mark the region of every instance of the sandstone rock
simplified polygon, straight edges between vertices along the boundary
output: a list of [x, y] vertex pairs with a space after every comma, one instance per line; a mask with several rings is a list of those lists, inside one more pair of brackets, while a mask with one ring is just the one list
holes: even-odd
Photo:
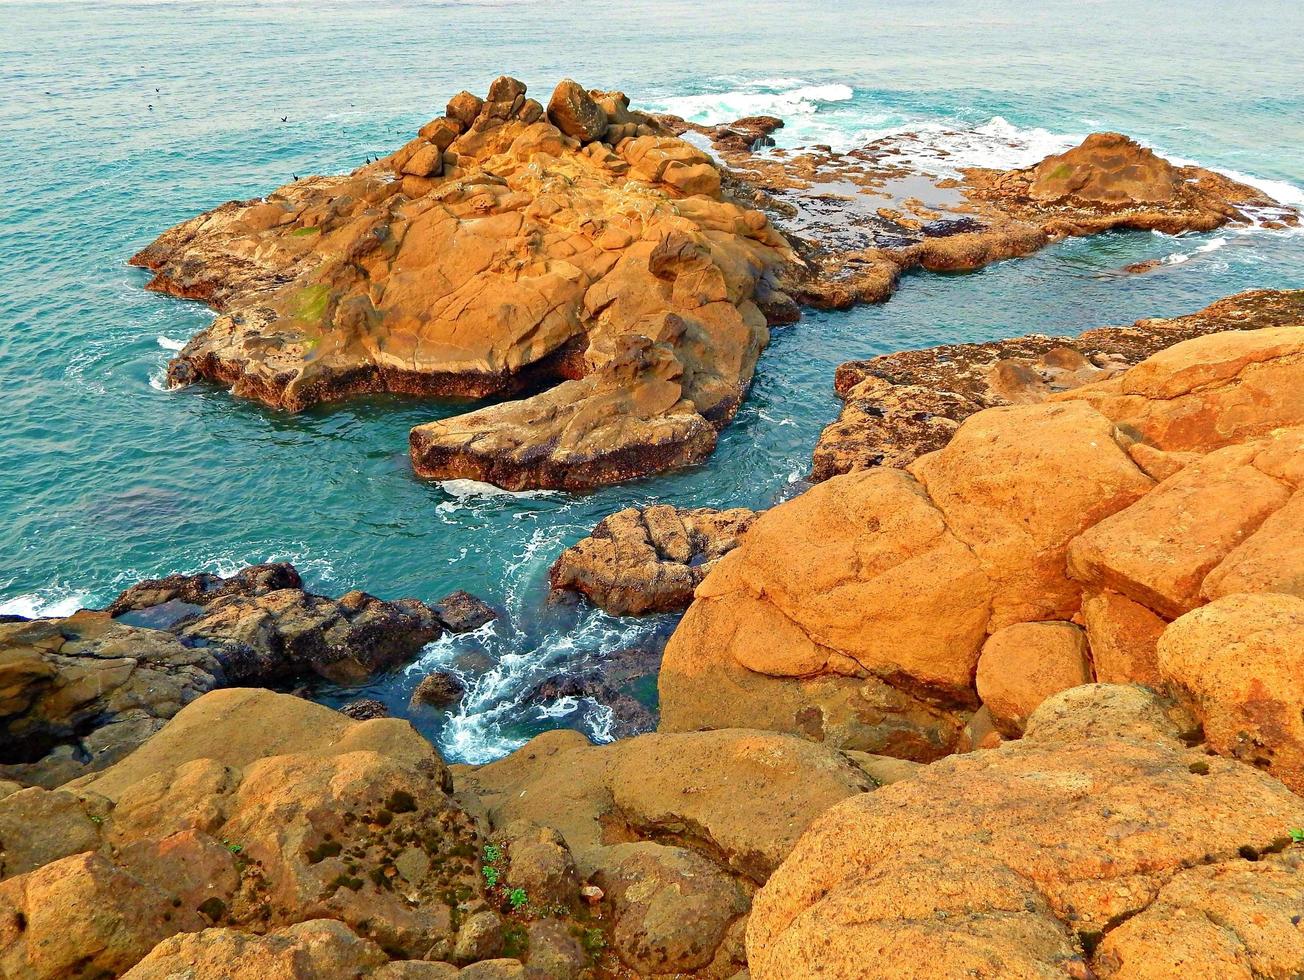
[[599, 877], [618, 916], [612, 940], [624, 964], [641, 975], [659, 975], [692, 972], [710, 965], [734, 921], [747, 911], [749, 895], [739, 882], [705, 858], [688, 849], [643, 843], [616, 845], [612, 859], [615, 865]]
[[120, 855], [137, 841], [193, 830], [221, 840], [246, 863], [237, 897], [228, 904], [224, 925], [274, 928], [317, 917], [337, 919], [392, 952], [419, 958], [438, 941], [452, 942], [451, 912], [442, 895], [461, 888], [473, 897], [483, 892], [477, 868], [463, 858], [479, 850], [475, 822], [445, 794], [452, 781], [434, 749], [405, 722], [390, 718], [356, 723], [338, 713], [293, 697], [252, 690], [215, 691], [191, 704], [139, 750], [109, 770], [85, 780], [77, 789], [107, 798], [115, 803], [101, 833]]
[[100, 830], [106, 809], [99, 800], [62, 789], [52, 791], [37, 787], [28, 787], [3, 796], [0, 811], [0, 879], [27, 873], [67, 856], [97, 849], [100, 843]]
[[[911, 779], [837, 805], [818, 818], [755, 899], [747, 934], [748, 964], [756, 980], [812, 976], [837, 977], [900, 977], [976, 975], [1023, 976], [1088, 975], [1097, 941], [1114, 925], [1150, 908], [1165, 887], [1196, 864], [1237, 873], [1245, 864], [1241, 854], [1271, 852], [1283, 829], [1304, 819], [1304, 801], [1253, 768], [1188, 750], [1178, 742], [1114, 735], [1058, 739], [1032, 725], [1023, 739], [994, 751], [957, 756], [932, 764]], [[1076, 687], [1044, 702], [1043, 711], [1083, 690]]]
[[1202, 587], [1205, 577], [1290, 497], [1287, 487], [1246, 462], [1243, 447], [1228, 447], [1182, 469], [1132, 505], [1085, 530], [1068, 548], [1068, 568], [1075, 579], [1120, 593], [1171, 619], [1203, 603]]
[[580, 980], [588, 968], [590, 959], [581, 944], [562, 921], [555, 919], [542, 919], [530, 924], [527, 934], [529, 949], [526, 971], [527, 978], [544, 980]]
[[[993, 587], [970, 549], [957, 540], [918, 483], [898, 470], [833, 479], [763, 514], [699, 587], [697, 597], [667, 646], [660, 677], [662, 731], [755, 725], [831, 740], [845, 747], [928, 760], [950, 751], [963, 723], [914, 696], [924, 692], [946, 704], [971, 700], [971, 678], [985, 633]], [[894, 694], [893, 680], [910, 677], [912, 686]], [[783, 685], [794, 694], [786, 703], [774, 691]], [[768, 684], [752, 675], [786, 680]]]
[[165, 938], [180, 931], [197, 931], [207, 924], [195, 909], [173, 905], [173, 895], [167, 885], [141, 879], [94, 852], [65, 857], [38, 869], [0, 883], [0, 973], [14, 980], [121, 974]]
[[[584, 886], [612, 924], [608, 944], [623, 965], [642, 974], [687, 971], [715, 977], [731, 976], [742, 965], [741, 930], [750, 895], [808, 823], [830, 803], [872, 786], [865, 774], [834, 749], [773, 733], [735, 731], [643, 736], [595, 747], [577, 732], [559, 731], [542, 734], [506, 758], [476, 769], [458, 767], [458, 794], [478, 796], [490, 824], [509, 845], [508, 883], [513, 885], [522, 839], [537, 841], [554, 858], [561, 843], [543, 828], [551, 828], [568, 846], [578, 880], [598, 886]], [[564, 861], [539, 861], [545, 881], [556, 880]]]
[[514, 887], [524, 888], [532, 901], [546, 908], [570, 908], [577, 905], [579, 898], [579, 887], [573, 858], [563, 836], [553, 828], [524, 823], [509, 825], [505, 832], [509, 845], [509, 861], [508, 878]]
[[0, 624], [0, 775], [52, 787], [121, 759], [157, 730], [184, 705], [226, 681], [226, 671], [216, 650], [189, 647], [169, 633], [115, 623], [104, 613], [82, 611], [64, 619], [24, 621]]
[[388, 707], [382, 702], [376, 699], [364, 698], [355, 700], [346, 704], [339, 709], [341, 713], [354, 720], [361, 721], [389, 717], [390, 713]]
[[1284, 860], [1199, 867], [1180, 873], [1161, 889], [1152, 905], [1109, 932], [1096, 953], [1097, 975], [1103, 978], [1132, 978], [1146, 980], [1175, 976], [1252, 980], [1256, 977], [1289, 976], [1304, 969], [1304, 939], [1298, 926], [1302, 868], [1298, 855], [1287, 855]]
[[[868, 790], [874, 785], [846, 759], [812, 743], [782, 735], [739, 730], [652, 736], [630, 740], [613, 764], [610, 776], [613, 800], [627, 826], [644, 837], [674, 837], [720, 853], [730, 869], [760, 883], [776, 868], [813, 816], [837, 801]], [[739, 798], [749, 801], [744, 810], [730, 804]]]
[[1157, 642], [1167, 623], [1147, 607], [1115, 592], [1105, 590], [1084, 598], [1082, 611], [1095, 677], [1100, 683], [1117, 684], [1133, 682], [1156, 687], [1161, 681], [1156, 658]]
[[686, 608], [696, 587], [722, 555], [733, 549], [756, 516], [751, 510], [678, 509], [668, 505], [656, 505], [642, 509], [628, 508], [603, 519], [589, 536], [564, 551], [549, 570], [551, 588], [577, 591], [611, 614], [626, 615]]
[[453, 954], [455, 961], [463, 964], [497, 958], [503, 951], [503, 923], [498, 914], [492, 911], [482, 911], [471, 916], [464, 921], [458, 931]]
[[1297, 377], [1304, 359], [1304, 326], [1297, 325], [1271, 327], [1249, 332], [1229, 331], [1178, 343], [1150, 357], [1124, 375], [1058, 396], [1085, 400], [1119, 424], [1139, 433], [1147, 442], [1163, 450], [1206, 452], [1269, 433], [1273, 429], [1304, 424], [1304, 395], [1291, 380]]
[[769, 333], [757, 299], [780, 309], [774, 275], [794, 257], [763, 215], [724, 198], [718, 169], [705, 154], [630, 110], [620, 93], [586, 93], [572, 82], [558, 88], [547, 121], [517, 79], [496, 79], [487, 102], [464, 93], [451, 100], [445, 125], [433, 121], [394, 155], [344, 176], [301, 180], [256, 203], [233, 202], [170, 230], [132, 259], [156, 273], [151, 288], [208, 302], [224, 313], [184, 349], [168, 368], [171, 384], [213, 380], [244, 396], [290, 410], [375, 391], [475, 398], [554, 386], [539, 394], [412, 430], [411, 448], [416, 471], [434, 479], [485, 479], [503, 486], [588, 487], [698, 461], [713, 450], [716, 429], [733, 417]]
[[1071, 539], [1142, 497], [1153, 485], [1122, 450], [1111, 422], [1085, 404], [1068, 402], [1061, 405], [1034, 405], [992, 409], [968, 418], [945, 449], [921, 458], [910, 467], [956, 537], [969, 546], [993, 584], [990, 630], [1018, 622], [1071, 617], [1080, 607], [1082, 588], [1065, 574], [1065, 556]]
[[388, 960], [384, 952], [372, 942], [360, 938], [340, 922], [323, 918], [299, 923], [259, 936], [224, 927], [173, 937], [159, 944], [126, 974], [124, 980], [173, 980], [178, 977], [221, 977], [225, 980], [331, 980], [345, 976], [395, 977], [400, 974], [372, 972]]
[[1092, 681], [1086, 636], [1081, 628], [1066, 622], [1017, 623], [995, 631], [985, 642], [977, 665], [976, 684], [978, 693], [1001, 734], [1008, 737], [1020, 737], [1028, 717], [1050, 695]]
[[602, 137], [606, 131], [609, 122], [606, 112], [598, 105], [584, 88], [571, 79], [564, 79], [555, 88], [548, 104], [547, 113], [549, 121], [566, 135], [583, 143], [589, 143]]
[[1213, 600], [1232, 594], [1265, 592], [1291, 594], [1304, 598], [1304, 535], [1299, 530], [1304, 527], [1304, 491], [1297, 490], [1280, 508], [1268, 516], [1258, 528], [1235, 547], [1205, 576], [1200, 589], [1202, 599]]
[[434, 604], [433, 608], [440, 621], [447, 630], [453, 633], [464, 633], [477, 629], [496, 619], [498, 615], [494, 609], [482, 600], [463, 590], [457, 590]]
[[207, 573], [171, 575], [160, 579], [145, 580], [123, 591], [106, 609], [110, 616], [117, 618], [128, 612], [146, 610], [169, 603], [181, 603], [198, 606], [206, 606], [215, 600], [234, 595], [256, 598], [275, 591], [304, 588], [297, 568], [287, 562], [250, 565], [228, 577]]
[[1304, 723], [1299, 706], [1304, 703], [1304, 672], [1299, 661], [1304, 642], [1304, 599], [1290, 594], [1228, 595], [1183, 616], [1166, 629], [1157, 646], [1160, 671], [1190, 703], [1203, 724], [1205, 736], [1214, 750], [1267, 770], [1297, 792], [1304, 791]]
[[1056, 201], [1071, 197], [1087, 202], [1115, 206], [1137, 203], [1165, 203], [1174, 200], [1181, 192], [1180, 175], [1173, 165], [1127, 137], [1117, 133], [1094, 133], [1078, 146], [1063, 154], [1049, 156], [1033, 168], [1028, 194], [1033, 200]]

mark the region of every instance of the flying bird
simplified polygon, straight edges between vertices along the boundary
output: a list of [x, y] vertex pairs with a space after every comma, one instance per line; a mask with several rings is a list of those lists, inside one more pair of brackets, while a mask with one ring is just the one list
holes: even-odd
[[287, 122], [288, 118], [288, 116], [282, 116], [281, 119], [282, 123]]

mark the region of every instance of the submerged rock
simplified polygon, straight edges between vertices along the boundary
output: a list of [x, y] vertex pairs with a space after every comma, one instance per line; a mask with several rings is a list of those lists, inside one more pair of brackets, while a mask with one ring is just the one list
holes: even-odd
[[236, 393], [290, 410], [376, 391], [443, 396], [510, 395], [555, 384], [543, 393], [413, 429], [411, 451], [416, 472], [435, 479], [471, 478], [507, 487], [592, 487], [701, 460], [714, 448], [716, 431], [737, 411], [769, 332], [757, 299], [781, 309], [774, 279], [793, 254], [762, 213], [739, 206], [722, 194], [720, 173], [707, 155], [630, 108], [623, 94], [584, 90], [568, 79], [559, 86], [545, 112], [517, 80], [503, 77], [483, 101], [464, 93], [395, 154], [341, 177], [303, 179], [257, 201], [232, 202], [171, 229], [131, 260], [155, 272], [150, 288], [209, 302], [223, 314], [189, 343], [168, 367], [173, 386], [208, 378]]
[[564, 551], [552, 565], [549, 576], [552, 589], [577, 591], [612, 615], [636, 615], [687, 608], [696, 587], [720, 558], [733, 548], [756, 516], [752, 511], [741, 508], [722, 511], [707, 508], [681, 509], [664, 504], [642, 508], [628, 508], [603, 519], [589, 536]]

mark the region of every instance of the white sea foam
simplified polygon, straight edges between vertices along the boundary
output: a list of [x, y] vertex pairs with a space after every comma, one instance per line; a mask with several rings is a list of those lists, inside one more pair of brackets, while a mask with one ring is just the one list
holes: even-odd
[[67, 616], [86, 606], [91, 597], [90, 593], [54, 589], [26, 594], [0, 601], [0, 615], [16, 615], [28, 618], [59, 617]]
[[551, 490], [536, 490], [514, 491], [504, 489], [489, 483], [467, 479], [453, 479], [439, 482], [439, 486], [454, 499], [442, 502], [435, 507], [436, 511], [445, 514], [454, 512], [466, 506], [490, 501], [496, 498], [530, 499], [556, 496], [559, 492]]
[[156, 339], [158, 346], [164, 349], [172, 351], [179, 351], [183, 349], [186, 342], [175, 340], [163, 335], [159, 335]]
[[[722, 92], [674, 97], [662, 100], [657, 108], [704, 125], [712, 125], [754, 115], [776, 115], [787, 120], [793, 116], [814, 114], [824, 105], [848, 101], [854, 97], [854, 90], [848, 85], [836, 83], [823, 85], [802, 85], [773, 92], [758, 91], [753, 87]], [[798, 80], [775, 79], [757, 83], [774, 85], [780, 82]]]

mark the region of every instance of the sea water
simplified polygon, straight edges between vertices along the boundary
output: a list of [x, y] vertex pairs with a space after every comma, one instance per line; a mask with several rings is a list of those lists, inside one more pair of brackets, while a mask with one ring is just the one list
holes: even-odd
[[[775, 333], [748, 399], [707, 464], [590, 494], [508, 493], [466, 482], [440, 485], [413, 478], [404, 452], [410, 426], [465, 410], [463, 405], [378, 398], [287, 416], [206, 386], [168, 392], [162, 383], [166, 359], [212, 317], [202, 306], [144, 292], [148, 275], [123, 263], [167, 226], [229, 199], [257, 197], [303, 174], [343, 172], [402, 143], [461, 87], [481, 94], [500, 71], [520, 76], [543, 99], [561, 76], [628, 92], [637, 107], [673, 111], [705, 123], [765, 112], [787, 119], [778, 143], [851, 146], [894, 131], [925, 132], [919, 165], [1026, 165], [1099, 129], [1123, 130], [1170, 155], [1239, 174], [1293, 203], [1304, 203], [1304, 5], [1293, 0], [986, 3], [933, 0], [885, 2], [414, 2], [357, 1], [289, 3], [9, 3], [0, 5], [0, 549], [0, 614], [53, 615], [104, 602], [132, 581], [177, 571], [231, 571], [250, 561], [293, 560], [312, 589], [335, 595], [352, 588], [429, 600], [464, 587], [503, 609], [502, 619], [477, 633], [435, 643], [412, 665], [358, 689], [318, 691], [330, 703], [376, 696], [401, 715], [420, 676], [443, 665], [463, 670], [471, 688], [457, 708], [410, 715], [454, 760], [493, 759], [540, 729], [571, 724], [600, 739], [611, 734], [611, 711], [581, 698], [528, 706], [520, 697], [541, 679], [632, 647], [659, 648], [675, 617], [623, 618], [546, 604], [547, 566], [607, 513], [638, 503], [764, 507], [800, 489], [819, 430], [837, 415], [832, 375], [840, 361], [903, 348], [1090, 327], [1194, 310], [1221, 296], [1250, 287], [1304, 287], [1304, 236], [1232, 229], [1181, 237], [1125, 232], [1072, 241], [967, 276], [909, 275], [889, 304], [807, 316]], [[1124, 264], [1162, 257], [1158, 271], [1128, 276]]]

